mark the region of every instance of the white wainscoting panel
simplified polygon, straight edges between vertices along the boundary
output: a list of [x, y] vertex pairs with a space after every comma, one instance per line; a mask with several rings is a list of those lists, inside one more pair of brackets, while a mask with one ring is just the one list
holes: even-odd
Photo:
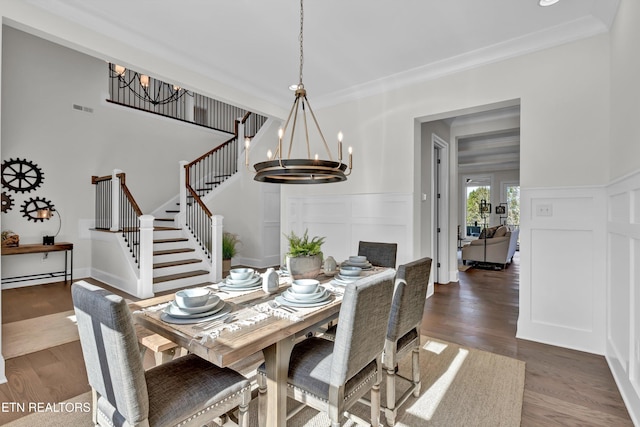
[[[531, 319], [532, 323], [583, 333], [594, 333], [593, 310], [595, 292], [594, 287], [600, 285], [593, 282], [592, 278], [595, 272], [592, 260], [594, 249], [593, 232], [576, 230], [531, 230], [532, 276], [531, 303]], [[577, 268], [566, 268], [573, 265]]]
[[[285, 200], [285, 208], [288, 214], [288, 224], [283, 224], [283, 231], [288, 234], [292, 230], [297, 234], [301, 234], [307, 229], [310, 237], [325, 236], [323, 251], [325, 256], [333, 256], [338, 262], [357, 253], [359, 241], [367, 241], [390, 242], [398, 244], [397, 265], [412, 261], [413, 235], [412, 198], [410, 194], [394, 194], [365, 194], [326, 196], [292, 197]], [[282, 251], [286, 253], [287, 247], [286, 242], [282, 244]]]
[[640, 425], [640, 170], [611, 184], [607, 189], [608, 212], [607, 233], [608, 237], [607, 298], [608, 317], [606, 340], [606, 357], [619, 389], [632, 419], [636, 425]]
[[604, 187], [570, 188], [521, 189], [521, 225], [520, 244], [521, 256], [520, 299], [520, 310], [517, 337], [604, 355], [606, 314], [605, 296], [606, 236], [603, 225], [606, 220]]

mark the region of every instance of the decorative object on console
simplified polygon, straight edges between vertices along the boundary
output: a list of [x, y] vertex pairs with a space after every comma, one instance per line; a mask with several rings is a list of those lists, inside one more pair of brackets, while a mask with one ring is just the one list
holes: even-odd
[[7, 231], [2, 231], [1, 236], [1, 243], [3, 247], [18, 247], [19, 245], [19, 235], [15, 234], [14, 232], [10, 230], [5, 230]]
[[57, 237], [60, 231], [61, 227], [61, 217], [60, 212], [55, 209], [52, 204], [50, 207], [44, 208], [37, 211], [37, 218], [41, 220], [48, 219], [52, 217], [54, 213], [56, 213], [59, 221], [57, 230], [55, 235], [51, 236], [52, 235], [47, 235], [43, 236], [43, 245], [53, 245], [55, 242], [55, 237]]
[[316, 236], [309, 240], [308, 233], [306, 229], [302, 237], [297, 236], [292, 230], [289, 235], [285, 235], [289, 242], [289, 251], [286, 258], [287, 268], [293, 279], [316, 278], [321, 271], [323, 262], [323, 255], [321, 248], [325, 238]]
[[[352, 171], [352, 147], [348, 149], [349, 154], [348, 173], [344, 173], [348, 166], [342, 162], [342, 133], [338, 133], [338, 141], [337, 162], [333, 157], [321, 130], [314, 113], [309, 103], [302, 79], [304, 58], [303, 51], [303, 25], [304, 17], [303, 0], [300, 0], [300, 27], [299, 42], [300, 46], [299, 83], [291, 87], [295, 92], [295, 99], [283, 128], [279, 130], [278, 144], [274, 156], [269, 149], [267, 161], [259, 162], [254, 165], [256, 173], [254, 180], [262, 182], [284, 184], [319, 184], [345, 181]], [[298, 117], [300, 110], [304, 127], [304, 139], [306, 143], [307, 158], [292, 159], [291, 156]], [[319, 158], [317, 151], [313, 159], [309, 138], [307, 110], [316, 127], [318, 135], [328, 156], [328, 160]], [[293, 119], [289, 141], [288, 153], [285, 158], [283, 151], [283, 141], [292, 117]], [[249, 154], [250, 142], [248, 138], [245, 142], [245, 164], [249, 169]]]

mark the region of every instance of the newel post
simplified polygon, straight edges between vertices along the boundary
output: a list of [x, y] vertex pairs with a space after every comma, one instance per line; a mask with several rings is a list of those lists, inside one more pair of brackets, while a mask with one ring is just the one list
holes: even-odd
[[186, 215], [187, 197], [186, 184], [187, 180], [186, 178], [187, 170], [186, 166], [190, 163], [184, 160], [179, 162], [180, 171], [179, 172], [179, 212], [177, 219], [177, 225], [181, 227], [186, 226]]
[[223, 225], [223, 216], [219, 215], [212, 215], [211, 244], [211, 259], [212, 265], [210, 275], [210, 280], [213, 282], [218, 282], [222, 280], [222, 247]]
[[137, 297], [142, 298], [148, 298], [154, 296], [153, 285], [153, 242], [154, 216], [150, 215], [143, 215], [139, 217], [140, 223], [140, 249], [139, 270], [140, 274]]
[[123, 170], [114, 169], [112, 173], [111, 200], [112, 200], [111, 207], [111, 226], [110, 231], [120, 231], [120, 191], [121, 184], [119, 174], [121, 174]]

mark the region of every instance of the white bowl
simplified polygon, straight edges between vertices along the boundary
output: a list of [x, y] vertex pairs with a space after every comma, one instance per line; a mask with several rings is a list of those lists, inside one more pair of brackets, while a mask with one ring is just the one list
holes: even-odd
[[292, 289], [294, 293], [303, 294], [310, 294], [316, 292], [320, 281], [313, 279], [296, 279], [298, 280], [293, 280], [292, 285]]
[[344, 266], [340, 268], [340, 275], [345, 276], [359, 276], [362, 270], [362, 268], [354, 266]]
[[359, 256], [349, 256], [349, 262], [363, 264], [364, 262], [365, 264], [367, 260], [366, 256], [362, 256], [358, 255]]
[[209, 300], [210, 293], [211, 293], [209, 289], [201, 288], [190, 288], [181, 290], [175, 293], [175, 298], [176, 304], [180, 307], [185, 307], [189, 308], [194, 307], [199, 307], [205, 305]]
[[232, 269], [229, 271], [230, 275], [233, 280], [246, 280], [252, 277], [254, 273], [254, 269], [250, 268], [235, 268], [237, 269]]

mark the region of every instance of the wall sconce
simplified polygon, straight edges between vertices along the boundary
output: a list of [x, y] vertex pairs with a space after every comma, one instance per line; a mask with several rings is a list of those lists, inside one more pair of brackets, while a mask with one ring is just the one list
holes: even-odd
[[61, 216], [59, 212], [53, 208], [45, 208], [37, 211], [37, 218], [45, 219], [49, 219], [56, 213], [59, 220], [58, 228], [56, 234], [52, 236], [48, 235], [43, 236], [43, 245], [53, 245], [55, 242], [55, 238], [59, 233], [61, 229]]

